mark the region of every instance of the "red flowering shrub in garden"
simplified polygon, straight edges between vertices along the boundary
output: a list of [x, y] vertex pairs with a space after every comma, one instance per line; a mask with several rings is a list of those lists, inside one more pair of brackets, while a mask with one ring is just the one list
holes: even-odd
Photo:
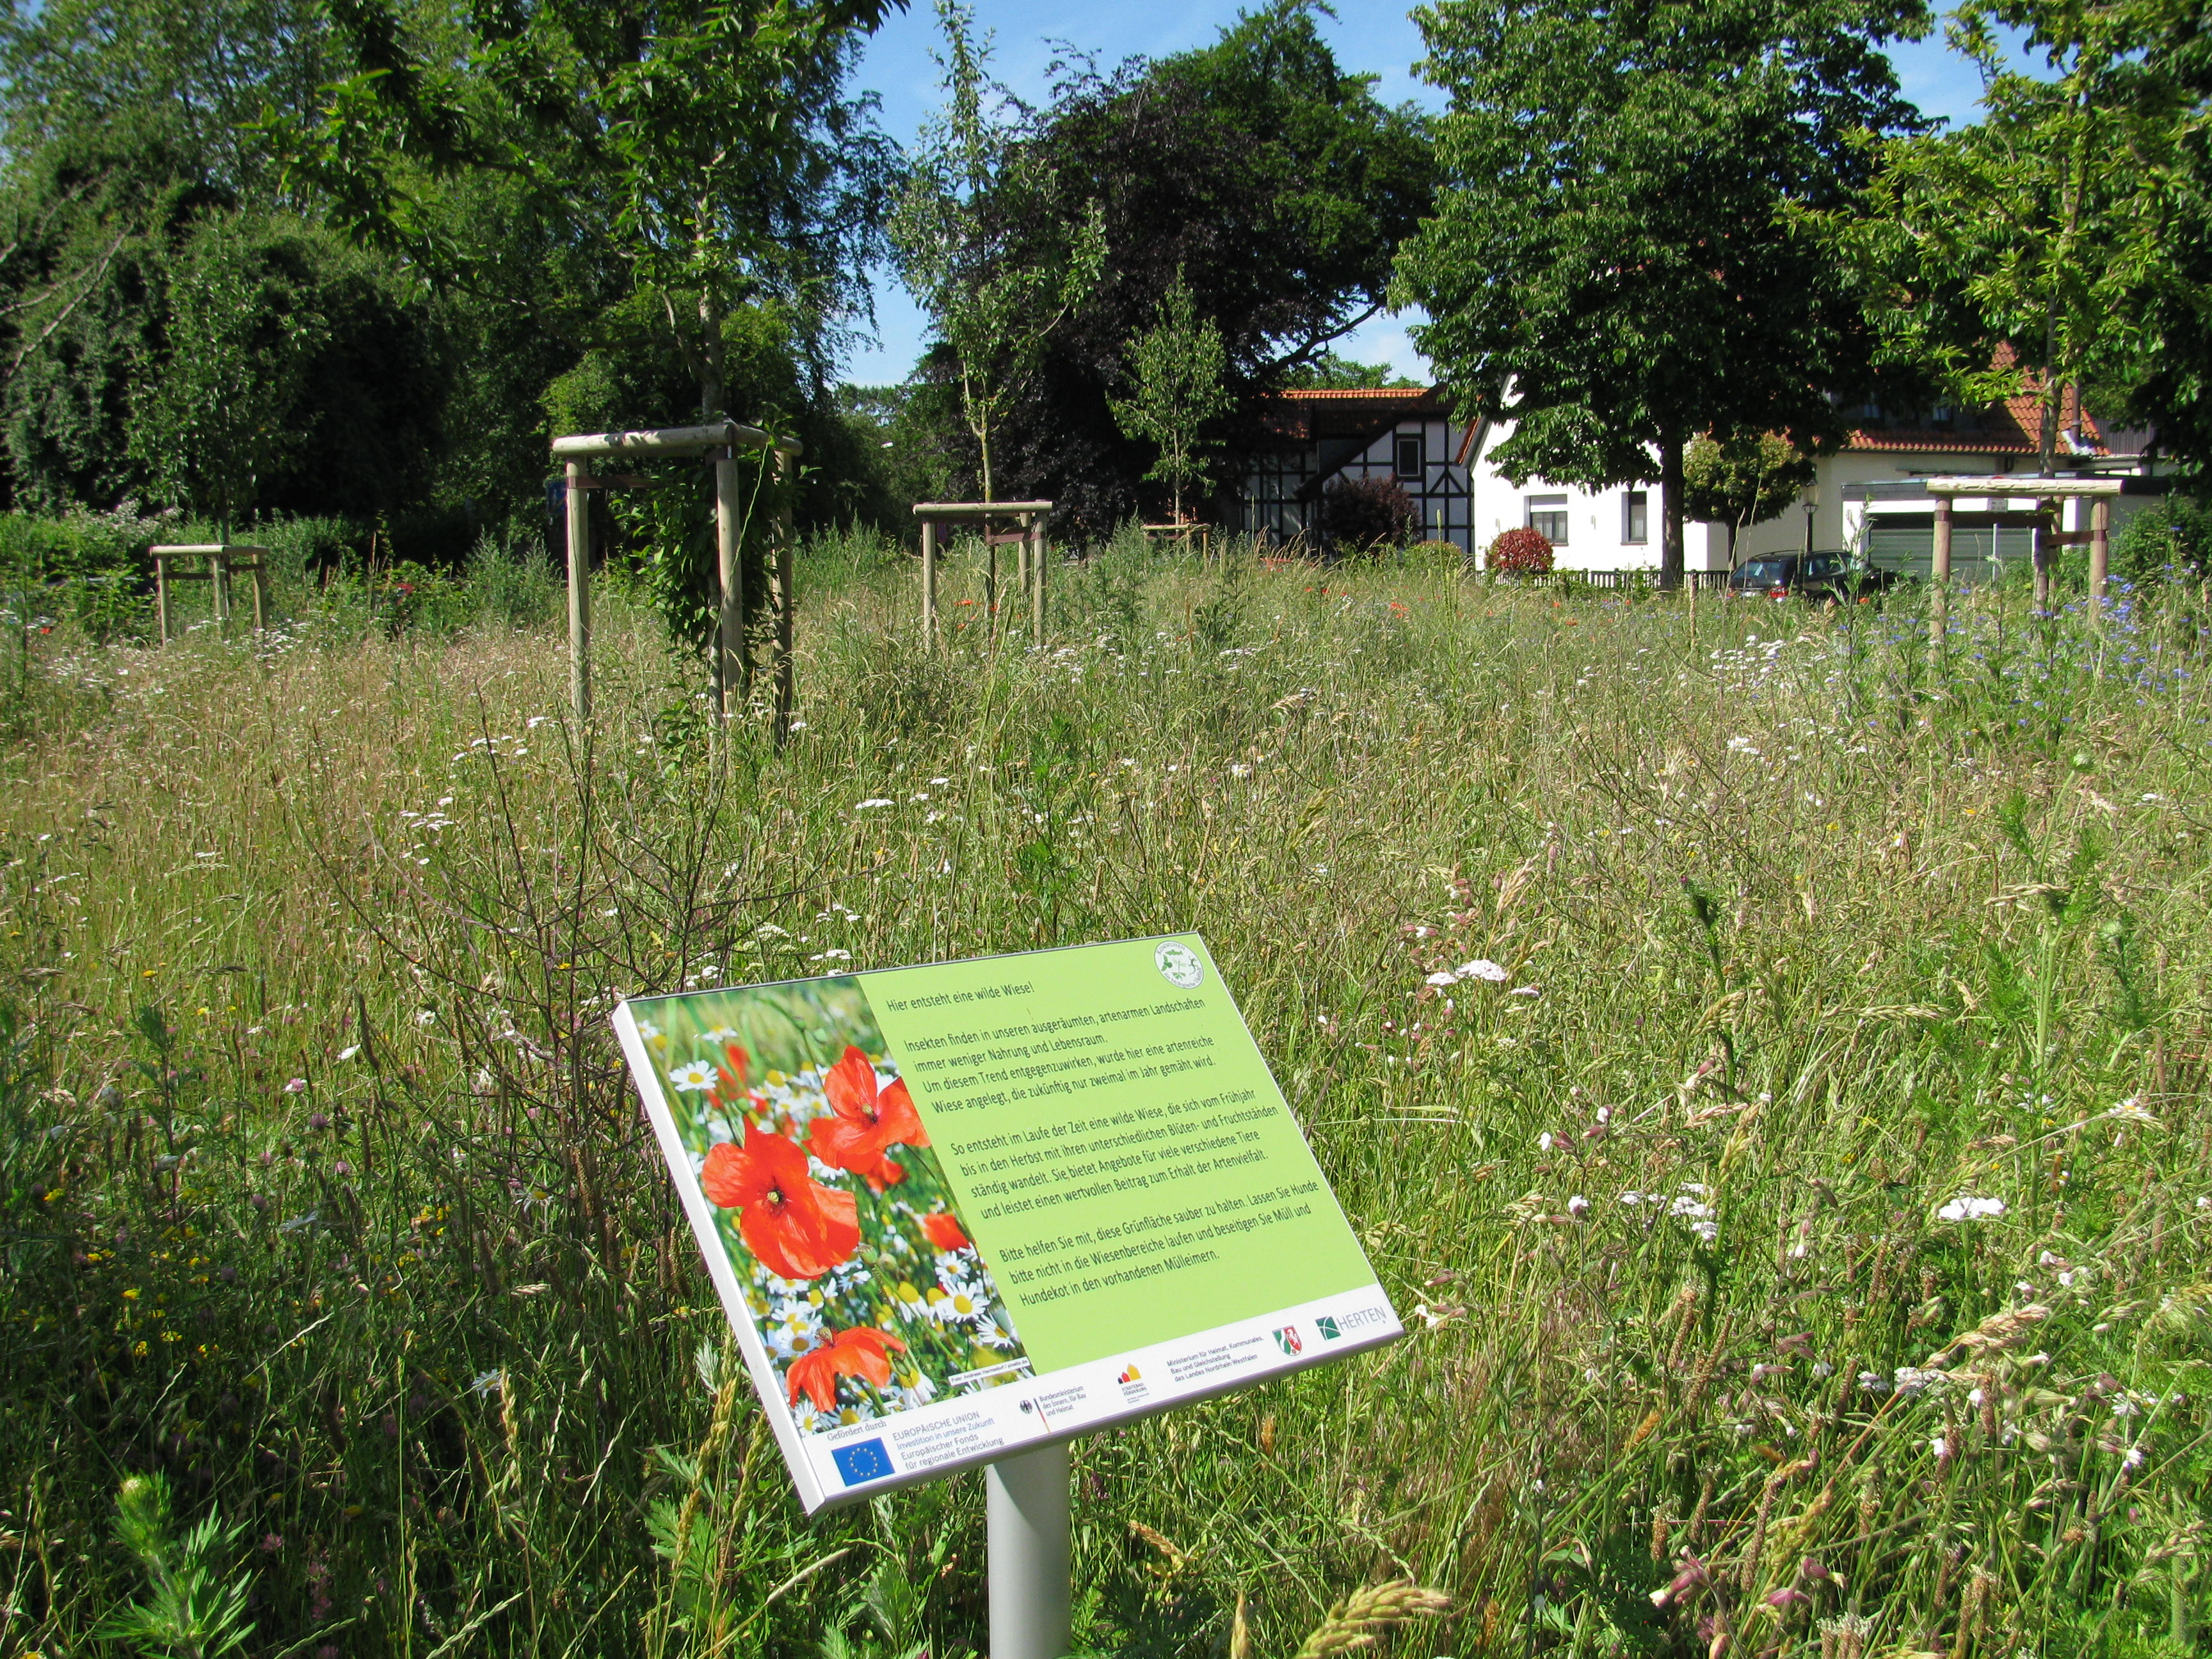
[[1553, 569], [1553, 545], [1547, 537], [1534, 528], [1522, 527], [1504, 531], [1493, 540], [1487, 550], [1486, 566], [1491, 572], [1510, 574], [1545, 574]]

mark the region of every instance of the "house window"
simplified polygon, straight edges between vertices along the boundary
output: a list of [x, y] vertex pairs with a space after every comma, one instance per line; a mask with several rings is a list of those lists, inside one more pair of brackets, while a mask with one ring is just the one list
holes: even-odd
[[1648, 492], [1639, 490], [1627, 492], [1624, 495], [1622, 540], [1625, 544], [1644, 544], [1649, 541]]
[[1528, 526], [1540, 532], [1555, 547], [1567, 545], [1569, 518], [1566, 495], [1529, 495], [1526, 500], [1526, 522]]
[[1423, 438], [1420, 434], [1398, 434], [1395, 441], [1395, 473], [1399, 479], [1417, 480], [1422, 477], [1424, 471]]

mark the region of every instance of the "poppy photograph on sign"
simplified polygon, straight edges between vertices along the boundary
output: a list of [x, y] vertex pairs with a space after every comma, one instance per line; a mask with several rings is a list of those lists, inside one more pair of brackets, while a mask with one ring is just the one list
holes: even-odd
[[660, 1000], [636, 1026], [754, 1323], [799, 1428], [818, 1433], [1012, 1381], [1030, 1372], [1029, 1359], [993, 1278], [970, 1237], [906, 1085], [891, 1065], [864, 992], [849, 976]]

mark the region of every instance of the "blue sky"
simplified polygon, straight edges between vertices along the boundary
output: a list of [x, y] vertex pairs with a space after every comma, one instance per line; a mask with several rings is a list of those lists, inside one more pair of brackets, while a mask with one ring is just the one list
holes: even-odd
[[[1207, 43], [1243, 9], [1237, 0], [1087, 0], [1083, 3], [974, 0], [978, 26], [993, 35], [994, 75], [1026, 100], [1048, 99], [1049, 67], [1064, 46], [1092, 53], [1104, 67], [1133, 54], [1156, 58]], [[883, 126], [902, 143], [911, 143], [939, 101], [934, 8], [928, 0], [912, 0], [909, 11], [894, 14], [868, 44], [858, 84], [881, 98]], [[1340, 0], [1335, 21], [1322, 20], [1323, 31], [1342, 66], [1377, 76], [1380, 96], [1439, 108], [1441, 100], [1412, 70], [1423, 51], [1419, 34], [1408, 13], [1398, 5]], [[1972, 118], [1979, 84], [1971, 65], [1949, 52], [1939, 36], [1893, 50], [1904, 90], [1927, 113], [1958, 122]], [[908, 296], [886, 272], [876, 286], [878, 346], [860, 349], [846, 367], [846, 378], [863, 385], [902, 380], [924, 345], [926, 325]], [[1422, 377], [1428, 372], [1405, 331], [1412, 318], [1383, 316], [1364, 326], [1339, 349], [1360, 361], [1387, 362], [1397, 372]]]

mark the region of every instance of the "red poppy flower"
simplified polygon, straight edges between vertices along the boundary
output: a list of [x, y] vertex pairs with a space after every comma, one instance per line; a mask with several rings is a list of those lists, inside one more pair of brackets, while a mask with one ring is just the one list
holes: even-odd
[[904, 1179], [905, 1167], [886, 1156], [879, 1153], [872, 1163], [863, 1164], [856, 1161], [845, 1166], [850, 1172], [860, 1175], [868, 1183], [872, 1190], [879, 1194]]
[[849, 1258], [860, 1243], [854, 1194], [826, 1188], [811, 1179], [805, 1154], [789, 1139], [747, 1126], [743, 1146], [720, 1142], [709, 1151], [701, 1176], [702, 1188], [712, 1203], [742, 1211], [739, 1231], [747, 1247], [770, 1271], [788, 1280], [806, 1280], [817, 1277]]
[[807, 1128], [807, 1149], [826, 1165], [864, 1175], [878, 1192], [902, 1177], [904, 1171], [884, 1158], [889, 1147], [902, 1145], [927, 1147], [927, 1139], [903, 1079], [878, 1090], [874, 1068], [862, 1050], [850, 1046], [824, 1078], [824, 1093], [836, 1115], [816, 1119]]
[[872, 1327], [859, 1327], [834, 1334], [827, 1342], [793, 1362], [787, 1372], [789, 1402], [795, 1407], [803, 1391], [821, 1412], [829, 1413], [836, 1409], [836, 1377], [841, 1374], [860, 1377], [879, 1389], [888, 1386], [890, 1377], [889, 1350], [907, 1351], [903, 1341]]
[[951, 1252], [969, 1247], [971, 1242], [965, 1234], [957, 1217], [948, 1212], [934, 1212], [922, 1217], [922, 1226], [935, 1249], [940, 1251]]

